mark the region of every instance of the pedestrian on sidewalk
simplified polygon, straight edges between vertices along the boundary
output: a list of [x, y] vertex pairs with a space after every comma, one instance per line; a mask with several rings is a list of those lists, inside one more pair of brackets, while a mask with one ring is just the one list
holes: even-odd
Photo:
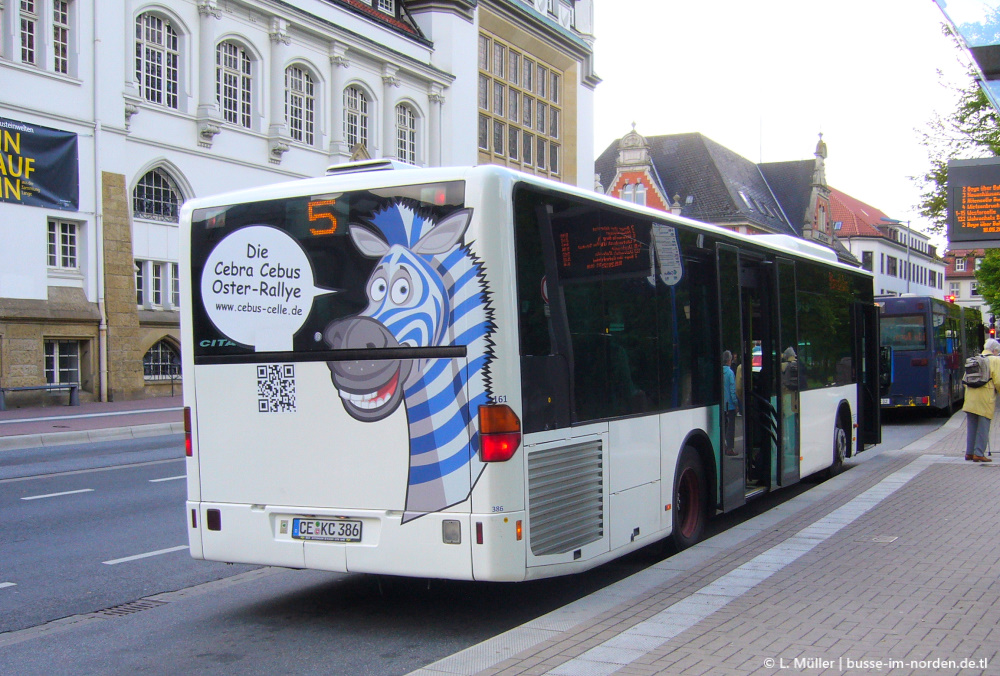
[[990, 382], [981, 387], [966, 387], [963, 409], [967, 415], [967, 442], [965, 460], [976, 462], [992, 462], [992, 459], [985, 455], [994, 411], [996, 404], [996, 396], [1000, 386], [1000, 341], [992, 338], [986, 341], [982, 355], [988, 359], [990, 374]]

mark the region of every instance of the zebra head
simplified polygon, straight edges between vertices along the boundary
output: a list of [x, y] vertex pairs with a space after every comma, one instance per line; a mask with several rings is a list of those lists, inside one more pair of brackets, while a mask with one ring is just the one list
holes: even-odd
[[[447, 284], [441, 262], [435, 258], [453, 250], [460, 242], [471, 219], [471, 209], [464, 209], [449, 215], [437, 223], [422, 219], [405, 206], [397, 205], [392, 211], [394, 217], [380, 227], [383, 237], [360, 225], [351, 224], [350, 234], [355, 245], [365, 256], [379, 259], [366, 283], [368, 305], [359, 316], [331, 322], [324, 331], [325, 342], [333, 349], [367, 349], [393, 347], [425, 347], [446, 344], [451, 310]], [[380, 359], [369, 360], [329, 362], [332, 379], [349, 414], [359, 420], [369, 422], [380, 420], [394, 412], [402, 400], [404, 389], [418, 381], [421, 375], [413, 360]]]

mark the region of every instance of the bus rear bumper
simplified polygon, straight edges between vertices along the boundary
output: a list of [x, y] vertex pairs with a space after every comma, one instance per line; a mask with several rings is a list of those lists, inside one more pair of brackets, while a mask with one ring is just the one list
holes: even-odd
[[[403, 524], [401, 511], [355, 510], [201, 502], [188, 502], [188, 511], [197, 514], [197, 524], [188, 523], [192, 557], [216, 561], [333, 571], [472, 580], [471, 548], [476, 536], [469, 514], [444, 512], [427, 514]], [[295, 520], [316, 521], [326, 524], [343, 522], [360, 523], [360, 540], [347, 542], [327, 539], [338, 536], [327, 533], [305, 536], [295, 533], [303, 527]]]

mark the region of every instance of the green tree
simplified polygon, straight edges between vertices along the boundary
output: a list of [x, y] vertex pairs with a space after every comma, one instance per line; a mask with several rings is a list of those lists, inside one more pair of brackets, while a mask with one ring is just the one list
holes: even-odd
[[[1000, 249], [987, 249], [985, 256], [976, 272], [976, 278], [978, 282], [978, 290], [986, 304], [991, 308], [1000, 308]], [[984, 322], [988, 321], [988, 317], [984, 317]]]

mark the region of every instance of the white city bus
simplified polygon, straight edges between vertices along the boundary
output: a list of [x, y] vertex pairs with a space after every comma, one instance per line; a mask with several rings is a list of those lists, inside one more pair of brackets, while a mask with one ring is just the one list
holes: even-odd
[[[815, 473], [837, 471], [845, 458], [879, 440], [878, 320], [869, 273], [839, 263], [829, 250], [791, 237], [748, 237], [497, 166], [342, 173], [190, 201], [181, 214], [182, 315], [190, 551], [194, 558], [301, 568], [471, 580], [519, 581], [582, 571], [669, 536], [680, 549], [698, 541], [707, 518]], [[731, 372], [724, 378], [723, 352], [732, 353]]]

